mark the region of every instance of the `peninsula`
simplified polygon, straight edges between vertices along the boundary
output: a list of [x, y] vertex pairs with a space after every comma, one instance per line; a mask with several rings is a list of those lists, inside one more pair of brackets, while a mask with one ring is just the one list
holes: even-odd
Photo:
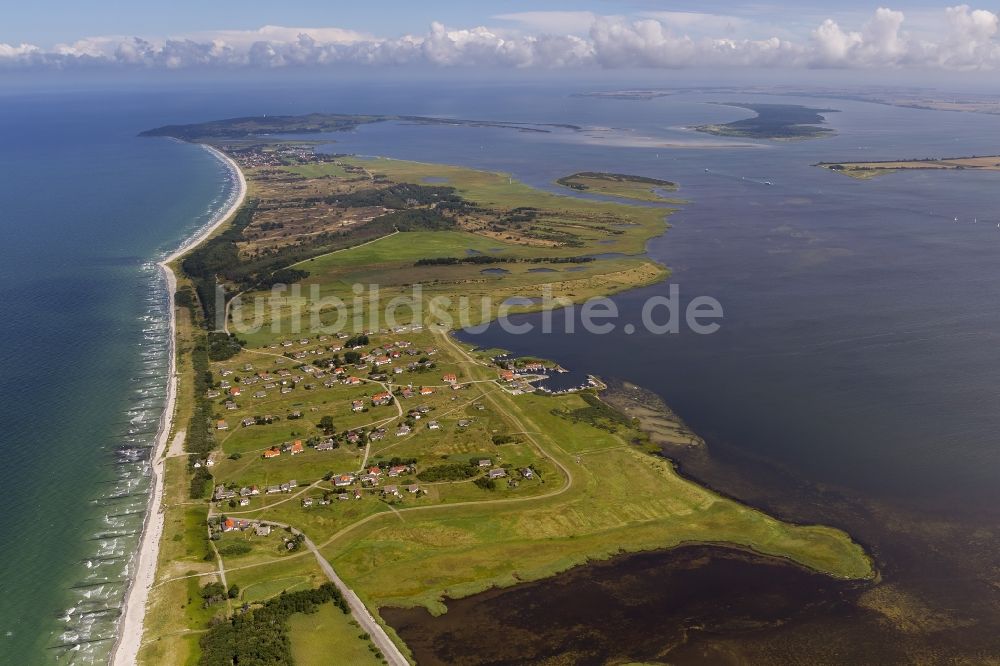
[[297, 134], [304, 135], [348, 131], [367, 124], [393, 121], [417, 124], [500, 128], [534, 132], [549, 132], [556, 128], [579, 130], [577, 126], [565, 124], [542, 124], [503, 122], [419, 116], [314, 113], [300, 116], [258, 116], [234, 118], [188, 125], [170, 125], [143, 131], [140, 136], [151, 137], [164, 136], [195, 142], [260, 138], [275, 134]]
[[[656, 435], [590, 390], [554, 395], [535, 390], [535, 383], [552, 369], [544, 360], [511, 359], [494, 350], [473, 350], [448, 335], [456, 327], [492, 320], [513, 295], [535, 303], [544, 294], [574, 302], [654, 283], [669, 272], [642, 254], [647, 240], [664, 233], [670, 209], [557, 195], [532, 188], [504, 174], [441, 165], [323, 153], [316, 142], [261, 136], [245, 120], [158, 129], [147, 133], [209, 144], [226, 155], [247, 181], [246, 198], [222, 226], [172, 262], [177, 397], [155, 465], [163, 470], [162, 537], [137, 651], [139, 664], [230, 664], [249, 654], [308, 665], [336, 653], [344, 664], [403, 664], [412, 659], [406, 646], [380, 616], [381, 607], [422, 607], [446, 613], [445, 599], [550, 576], [591, 560], [694, 543], [722, 544], [789, 561], [842, 580], [874, 577], [871, 557], [845, 533], [832, 527], [786, 523], [684, 479], [656, 445], [663, 436], [697, 440], [672, 413], [655, 420]], [[377, 319], [353, 286], [374, 284], [388, 297], [412, 298], [391, 324]], [[574, 182], [590, 187], [667, 188], [628, 175], [574, 174]], [[313, 117], [269, 120], [268, 134], [319, 126]]]
[[930, 158], [907, 160], [872, 161], [864, 162], [820, 162], [815, 165], [853, 178], [865, 180], [878, 176], [908, 170], [959, 170], [1000, 171], [1000, 156], [974, 156], [947, 158]]

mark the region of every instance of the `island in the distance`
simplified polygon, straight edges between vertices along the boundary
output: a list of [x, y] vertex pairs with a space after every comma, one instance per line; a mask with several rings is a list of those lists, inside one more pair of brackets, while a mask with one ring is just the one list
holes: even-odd
[[593, 172], [578, 172], [555, 180], [557, 184], [579, 191], [641, 201], [669, 203], [677, 203], [680, 201], [660, 194], [666, 191], [676, 191], [678, 185], [673, 182], [649, 177], [615, 173]]
[[947, 158], [930, 158], [906, 160], [896, 160], [857, 162], [818, 162], [816, 166], [840, 173], [856, 179], [866, 180], [882, 175], [909, 170], [959, 170], [1000, 171], [1000, 156], [974, 156]]
[[[164, 469], [163, 539], [146, 530], [143, 544], [159, 551], [137, 663], [231, 664], [265, 654], [270, 663], [320, 663], [336, 654], [341, 664], [408, 664], [408, 647], [381, 618], [382, 607], [420, 607], [442, 614], [449, 599], [551, 576], [597, 559], [700, 542], [787, 561], [841, 580], [874, 579], [875, 566], [863, 548], [838, 528], [788, 523], [682, 477], [663, 452], [702, 443], [677, 417], [651, 400], [603, 399], [599, 379], [572, 392], [548, 393], [538, 384], [559, 368], [545, 359], [519, 358], [458, 343], [450, 330], [496, 318], [502, 305], [519, 296], [539, 310], [545, 294], [569, 303], [663, 281], [668, 269], [642, 254], [648, 241], [664, 232], [672, 209], [546, 193], [501, 174], [443, 165], [325, 153], [313, 142], [279, 135], [357, 126], [346, 116], [239, 119], [147, 132], [212, 145], [247, 182], [245, 202], [216, 232], [170, 265], [177, 276], [175, 299], [177, 410], [167, 414], [170, 447], [155, 456]], [[387, 297], [402, 298], [417, 284], [439, 308], [397, 308], [397, 322], [375, 321], [354, 286], [376, 284]], [[615, 174], [574, 174], [569, 181], [588, 188], [625, 188], [631, 198], [671, 183]]]
[[692, 127], [697, 131], [720, 136], [746, 138], [786, 140], [819, 138], [832, 135], [834, 131], [829, 128], [819, 126], [826, 122], [823, 114], [836, 112], [835, 109], [812, 108], [799, 105], [780, 104], [732, 103], [727, 103], [723, 105], [747, 109], [757, 113], [754, 117], [723, 124], [709, 124]]
[[373, 115], [355, 114], [313, 113], [304, 115], [292, 116], [279, 115], [232, 118], [189, 125], [170, 125], [152, 129], [139, 134], [144, 137], [170, 137], [193, 142], [229, 140], [251, 137], [266, 137], [271, 134], [297, 134], [306, 135], [354, 130], [363, 125], [392, 121], [415, 124], [484, 127], [546, 133], [555, 128], [576, 131], [581, 127], [567, 124], [509, 122], [401, 115]]

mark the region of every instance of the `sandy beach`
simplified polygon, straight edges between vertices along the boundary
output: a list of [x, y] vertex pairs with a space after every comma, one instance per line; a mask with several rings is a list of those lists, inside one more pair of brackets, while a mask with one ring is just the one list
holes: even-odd
[[[123, 604], [123, 612], [117, 628], [117, 635], [111, 661], [114, 666], [129, 666], [135, 663], [141, 643], [146, 604], [155, 577], [159, 544], [162, 535], [164, 519], [162, 508], [164, 462], [168, 440], [173, 424], [178, 381], [176, 363], [176, 318], [172, 301], [169, 310], [169, 372], [165, 405], [161, 416], [151, 463], [152, 487], [139, 547], [132, 561], [132, 579]], [[230, 205], [208, 225], [186, 240], [175, 251], [157, 264], [164, 277], [168, 297], [172, 300], [177, 281], [175, 274], [169, 265], [204, 240], [234, 215], [245, 199], [247, 188], [245, 178], [235, 162], [221, 152], [209, 146], [202, 146], [229, 167], [238, 178], [239, 188]]]

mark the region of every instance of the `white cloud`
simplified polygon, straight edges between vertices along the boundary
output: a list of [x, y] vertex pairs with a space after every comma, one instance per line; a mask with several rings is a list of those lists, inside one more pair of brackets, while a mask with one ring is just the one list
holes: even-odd
[[592, 27], [591, 35], [598, 64], [610, 68], [625, 67], [679, 68], [685, 67], [745, 65], [764, 66], [796, 64], [801, 50], [793, 44], [776, 38], [761, 40], [718, 38], [693, 38], [685, 34], [676, 34], [659, 21], [648, 19], [631, 22], [616, 20], [600, 20]]
[[31, 57], [31, 56], [41, 51], [37, 46], [22, 43], [19, 45], [12, 45], [0, 43], [0, 62], [7, 60], [14, 60]]
[[845, 28], [832, 18], [824, 20], [803, 38], [761, 33], [762, 26], [738, 17], [694, 12], [651, 12], [632, 20], [617, 16], [598, 16], [588, 12], [526, 12], [493, 17], [532, 29], [525, 31], [491, 27], [451, 28], [435, 21], [426, 33], [389, 39], [335, 27], [311, 28], [268, 26], [253, 30], [203, 32], [163, 39], [116, 36], [88, 38], [46, 49], [31, 44], [0, 44], [0, 68], [68, 68], [94, 66], [174, 69], [204, 67], [239, 68], [334, 67], [339, 65], [543, 68], [584, 67], [623, 68], [745, 67], [821, 67], [854, 68], [919, 67], [961, 70], [991, 70], [1000, 68], [1000, 20], [995, 13], [963, 5], [942, 9], [932, 31], [923, 12], [919, 34], [907, 32], [904, 12], [879, 7], [859, 28]]
[[996, 14], [985, 10], [971, 10], [967, 4], [946, 9], [948, 33], [942, 42], [934, 48], [929, 45], [925, 48], [933, 54], [933, 60], [937, 66], [952, 69], [978, 69], [983, 63], [1000, 64], [1000, 44], [996, 40], [1000, 20]]
[[910, 41], [901, 30], [904, 19], [904, 13], [880, 7], [871, 19], [865, 24], [860, 32], [845, 31], [834, 21], [827, 19], [813, 32], [812, 36], [815, 48], [813, 64], [818, 66], [847, 67], [886, 67], [898, 65], [912, 55]]

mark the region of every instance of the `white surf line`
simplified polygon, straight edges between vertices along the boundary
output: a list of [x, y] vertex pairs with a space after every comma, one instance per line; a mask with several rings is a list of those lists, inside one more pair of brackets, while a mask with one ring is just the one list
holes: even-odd
[[234, 161], [215, 148], [202, 144], [204, 148], [228, 167], [238, 179], [238, 190], [230, 205], [211, 222], [182, 243], [175, 251], [157, 264], [164, 278], [169, 304], [169, 369], [166, 400], [160, 420], [154, 453], [151, 459], [152, 492], [146, 512], [139, 548], [130, 561], [136, 563], [133, 577], [126, 593], [110, 662], [114, 666], [130, 666], [135, 663], [141, 645], [146, 607], [155, 576], [160, 541], [165, 517], [162, 512], [164, 459], [168, 438], [173, 425], [178, 379], [176, 363], [176, 315], [173, 300], [178, 279], [169, 265], [202, 242], [234, 216], [246, 198], [247, 186], [242, 172]]

